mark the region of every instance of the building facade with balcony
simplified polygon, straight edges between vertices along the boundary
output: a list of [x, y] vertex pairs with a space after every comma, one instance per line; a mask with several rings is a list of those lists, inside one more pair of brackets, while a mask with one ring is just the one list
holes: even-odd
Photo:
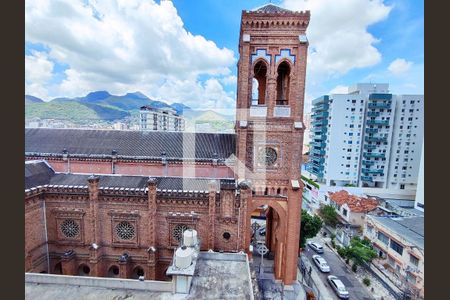
[[423, 122], [424, 116], [423, 95], [394, 95], [389, 92], [389, 84], [368, 84], [362, 83], [349, 88], [348, 94], [333, 94], [323, 96], [313, 101], [311, 129], [311, 163], [307, 169], [328, 186], [353, 186], [390, 189], [406, 189], [415, 190], [417, 186], [417, 180], [423, 136]]
[[377, 267], [395, 284], [403, 291], [417, 297], [423, 297], [424, 293], [424, 217], [405, 217], [399, 218], [383, 217], [371, 215], [366, 215], [366, 222], [364, 226], [363, 235], [371, 241], [379, 257], [372, 262]]
[[164, 108], [160, 109], [147, 106], [140, 107], [140, 131], [185, 131], [185, 121], [183, 117], [177, 114], [177, 112], [173, 109], [168, 108]]

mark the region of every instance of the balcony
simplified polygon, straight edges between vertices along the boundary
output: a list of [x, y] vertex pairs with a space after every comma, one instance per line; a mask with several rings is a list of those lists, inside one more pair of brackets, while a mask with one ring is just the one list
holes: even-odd
[[322, 134], [320, 133], [324, 133], [326, 131], [326, 127], [314, 127], [312, 130], [312, 132]]
[[373, 182], [373, 178], [370, 176], [361, 176], [361, 180], [365, 182]]
[[315, 105], [313, 106], [312, 111], [315, 112], [324, 111], [328, 109], [329, 108], [328, 104], [320, 103], [322, 104]]
[[368, 150], [372, 150], [377, 148], [379, 146], [377, 145], [370, 145], [366, 144], [365, 146], [364, 144], [364, 149]]
[[389, 120], [369, 120], [371, 119], [367, 120], [366, 124], [369, 125], [381, 125], [385, 126], [389, 125]]
[[258, 106], [250, 106], [250, 117], [267, 117], [267, 107], [265, 106], [260, 105]]
[[363, 160], [362, 163], [363, 165], [370, 166], [375, 164], [375, 162], [373, 161], [367, 160]]
[[377, 101], [391, 101], [392, 99], [392, 94], [391, 94], [374, 93], [369, 95], [369, 100]]
[[310, 151], [310, 155], [323, 156], [325, 155], [325, 150], [319, 150], [313, 149]]
[[316, 147], [322, 149], [326, 147], [326, 143], [324, 142], [311, 142], [311, 146], [314, 147]]
[[320, 112], [316, 112], [313, 114], [312, 115], [312, 119], [315, 119], [328, 118], [329, 114], [328, 111], [322, 111]]
[[363, 155], [365, 158], [385, 158], [385, 154], [383, 153], [369, 153], [367, 152], [363, 153]]
[[313, 121], [312, 120], [311, 125], [314, 126], [319, 125], [326, 126], [328, 122], [327, 123], [327, 119], [317, 119]]
[[369, 112], [366, 114], [370, 117], [376, 117], [380, 115], [380, 112]]
[[320, 165], [324, 163], [325, 159], [322, 157], [317, 157], [313, 156], [311, 159], [311, 163], [312, 162], [317, 165]]
[[289, 106], [280, 106], [276, 105], [274, 108], [273, 116], [276, 117], [290, 117], [291, 113], [291, 110]]
[[387, 142], [387, 137], [365, 137], [365, 141], [368, 142]]
[[370, 133], [377, 133], [379, 130], [375, 128], [366, 128], [365, 132], [369, 134]]
[[384, 174], [383, 175], [383, 170], [381, 169], [376, 169], [362, 168], [362, 173], [375, 174], [379, 174], [383, 176]]
[[379, 103], [369, 103], [368, 106], [369, 109], [387, 109], [391, 108], [391, 104]]

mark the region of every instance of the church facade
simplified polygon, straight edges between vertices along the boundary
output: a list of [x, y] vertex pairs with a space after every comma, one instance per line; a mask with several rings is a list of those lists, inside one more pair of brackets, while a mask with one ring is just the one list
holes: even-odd
[[198, 231], [202, 249], [229, 252], [246, 251], [251, 257], [251, 213], [259, 207], [267, 205], [266, 226], [266, 245], [274, 255], [274, 276], [288, 285], [296, 281], [299, 244], [301, 200], [300, 171], [303, 136], [303, 108], [307, 51], [308, 44], [305, 33], [309, 22], [309, 12], [294, 12], [269, 4], [255, 10], [242, 12], [239, 46], [238, 81], [235, 134], [218, 134], [167, 132], [147, 132], [50, 129], [26, 129], [25, 170], [26, 272], [42, 272], [62, 274], [129, 278], [166, 279], [165, 271], [172, 260], [174, 249], [179, 246], [182, 232], [189, 227]]

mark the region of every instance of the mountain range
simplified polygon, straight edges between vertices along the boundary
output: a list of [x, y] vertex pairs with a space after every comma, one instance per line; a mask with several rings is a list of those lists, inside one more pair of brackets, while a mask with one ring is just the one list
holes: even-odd
[[121, 96], [113, 95], [106, 91], [96, 91], [90, 93], [83, 97], [69, 98], [64, 97], [60, 98], [55, 98], [49, 101], [45, 101], [37, 97], [30, 95], [25, 95], [25, 112], [26, 118], [37, 118], [44, 119], [48, 118], [57, 119], [64, 119], [73, 121], [90, 120], [119, 120], [130, 116], [134, 113], [137, 113], [142, 106], [149, 106], [155, 108], [172, 108], [181, 114], [192, 109], [181, 103], [168, 104], [162, 101], [153, 100], [140, 92], [128, 93]]

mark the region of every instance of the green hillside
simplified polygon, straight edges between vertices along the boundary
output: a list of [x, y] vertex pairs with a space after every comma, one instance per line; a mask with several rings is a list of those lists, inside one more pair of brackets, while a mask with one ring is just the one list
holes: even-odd
[[55, 102], [33, 103], [27, 104], [25, 107], [25, 114], [26, 118], [55, 119], [63, 119], [72, 121], [95, 120], [111, 120], [124, 118], [130, 114], [128, 112], [112, 107], [92, 104], [88, 104], [76, 102], [71, 102]]

